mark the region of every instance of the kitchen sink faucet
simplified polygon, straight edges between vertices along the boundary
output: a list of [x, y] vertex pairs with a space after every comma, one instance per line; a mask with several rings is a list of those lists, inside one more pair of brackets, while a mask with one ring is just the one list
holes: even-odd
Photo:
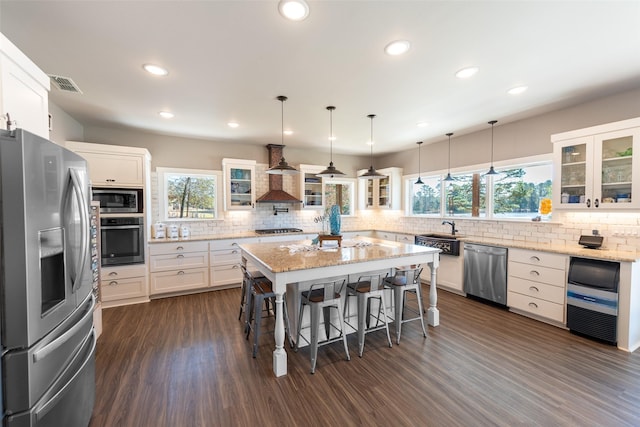
[[454, 236], [455, 236], [455, 233], [459, 230], [455, 229], [455, 222], [453, 221], [443, 221], [442, 224], [447, 224], [451, 225], [451, 235]]

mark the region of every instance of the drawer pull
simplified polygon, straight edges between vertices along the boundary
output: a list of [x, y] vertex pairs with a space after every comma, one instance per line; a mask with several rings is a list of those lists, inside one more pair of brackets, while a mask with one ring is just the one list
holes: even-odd
[[112, 281], [107, 285], [111, 286], [118, 285], [118, 282], [116, 281]]
[[234, 250], [233, 249], [232, 254], [237, 254], [238, 252], [238, 250]]
[[532, 308], [536, 308], [537, 310], [538, 306], [539, 305], [535, 304], [537, 303], [531, 302], [527, 305]]
[[532, 261], [539, 262], [540, 260], [540, 258], [536, 256], [531, 256], [530, 259]]
[[184, 258], [184, 255], [182, 254], [178, 254], [176, 258]]
[[240, 268], [239, 265], [236, 264], [231, 268], [236, 269]]
[[185, 273], [185, 272], [181, 270], [177, 272], [177, 275], [184, 275]]
[[529, 289], [531, 291], [535, 292], [539, 292], [539, 289], [538, 288], [534, 286], [530, 286]]
[[118, 274], [117, 272], [113, 271], [108, 274], [110, 276], [117, 276]]
[[178, 250], [184, 250], [184, 247], [183, 246], [179, 246], [175, 249]]
[[535, 276], [539, 276], [540, 274], [539, 272], [535, 270], [531, 270], [530, 273], [531, 275]]
[[232, 246], [238, 246], [238, 243], [234, 242], [233, 241]]

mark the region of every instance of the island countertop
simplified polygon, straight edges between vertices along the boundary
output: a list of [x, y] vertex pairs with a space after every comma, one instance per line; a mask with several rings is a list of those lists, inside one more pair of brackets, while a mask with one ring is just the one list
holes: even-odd
[[310, 245], [308, 241], [299, 241], [264, 243], [248, 243], [238, 245], [243, 250], [250, 253], [272, 272], [277, 273], [289, 271], [335, 266], [379, 260], [390, 260], [415, 254], [426, 254], [441, 251], [438, 249], [373, 238], [360, 237], [356, 239], [348, 239], [343, 241], [341, 247], [335, 246], [327, 246], [321, 247]]

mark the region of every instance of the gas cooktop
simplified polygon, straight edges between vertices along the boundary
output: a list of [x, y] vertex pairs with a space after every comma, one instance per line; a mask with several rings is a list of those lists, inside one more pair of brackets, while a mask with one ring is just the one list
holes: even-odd
[[304, 231], [302, 229], [294, 228], [277, 228], [275, 229], [262, 229], [256, 230], [254, 231], [258, 234], [276, 234], [295, 233]]

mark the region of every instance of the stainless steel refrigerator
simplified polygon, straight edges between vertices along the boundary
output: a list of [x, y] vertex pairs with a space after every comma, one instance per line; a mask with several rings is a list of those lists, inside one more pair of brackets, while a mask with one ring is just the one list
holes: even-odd
[[0, 259], [1, 263], [0, 290], [2, 369], [1, 413], [4, 427], [43, 426], [85, 427], [89, 424], [95, 399], [95, 354], [96, 340], [93, 328], [93, 309], [95, 304], [92, 289], [90, 242], [90, 191], [86, 161], [76, 154], [52, 142], [18, 128], [12, 131], [0, 131]]

